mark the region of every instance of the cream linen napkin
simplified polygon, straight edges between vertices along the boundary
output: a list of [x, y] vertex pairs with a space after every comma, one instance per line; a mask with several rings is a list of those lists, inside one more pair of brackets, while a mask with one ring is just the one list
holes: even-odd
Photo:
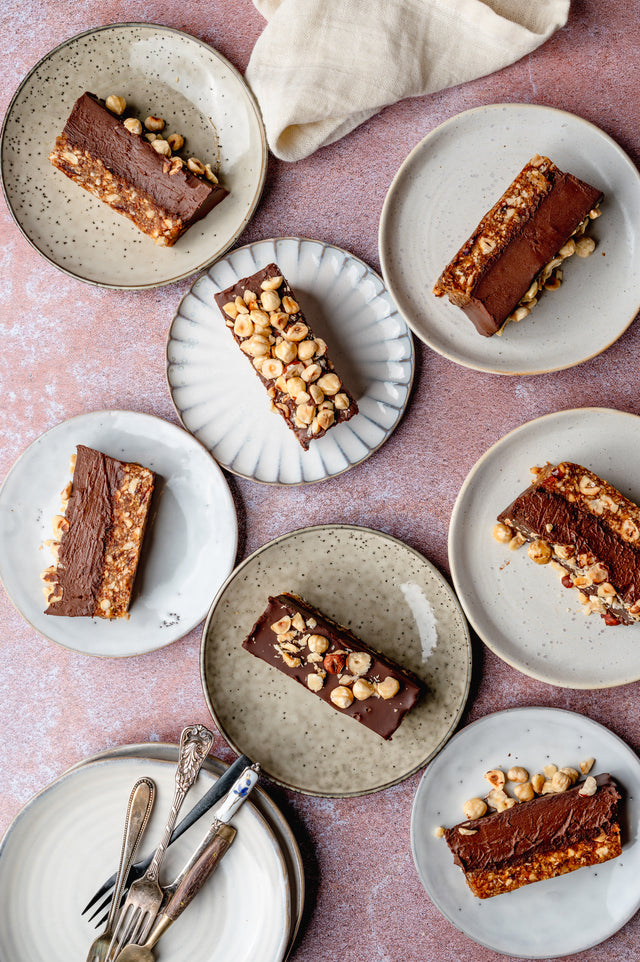
[[337, 140], [389, 104], [406, 97], [423, 95], [496, 71], [534, 50], [566, 23], [570, 0], [254, 0], [255, 5], [268, 22], [254, 49], [245, 75], [260, 103], [271, 151], [284, 160], [296, 161]]

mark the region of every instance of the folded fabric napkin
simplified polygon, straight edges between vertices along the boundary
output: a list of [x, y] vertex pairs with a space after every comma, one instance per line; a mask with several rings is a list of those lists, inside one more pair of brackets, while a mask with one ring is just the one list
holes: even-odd
[[570, 0], [254, 0], [255, 5], [268, 22], [254, 49], [245, 74], [260, 104], [271, 150], [283, 160], [295, 161], [342, 137], [385, 106], [405, 97], [423, 95], [496, 71], [533, 51], [566, 22]]

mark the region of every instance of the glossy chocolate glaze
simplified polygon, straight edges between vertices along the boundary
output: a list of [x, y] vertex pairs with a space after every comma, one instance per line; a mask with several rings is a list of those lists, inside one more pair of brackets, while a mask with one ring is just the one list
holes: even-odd
[[536, 276], [556, 255], [591, 209], [602, 199], [602, 192], [570, 174], [559, 171], [555, 177], [552, 189], [541, 201], [529, 218], [514, 235], [498, 258], [489, 262], [484, 273], [475, 287], [470, 303], [462, 308], [482, 335], [490, 336], [496, 333], [516, 307]]
[[113, 495], [122, 483], [123, 467], [121, 462], [83, 445], [78, 445], [72, 490], [66, 513], [70, 527], [61, 539], [58, 567], [58, 582], [62, 588], [62, 597], [60, 601], [50, 604], [45, 613], [51, 615], [92, 616], [96, 609], [96, 601], [102, 582], [105, 546], [112, 518]]
[[[604, 521], [545, 487], [541, 481], [537, 481], [517, 497], [498, 517], [498, 521], [508, 524], [532, 539], [540, 539], [562, 545], [575, 545], [575, 554], [589, 553], [608, 569], [608, 578], [625, 604], [632, 605], [640, 599], [640, 549], [619, 537]], [[626, 623], [631, 623], [631, 619], [618, 604], [615, 608], [615, 615]], [[582, 590], [589, 593], [595, 589], [586, 587]], [[551, 536], [547, 527], [553, 525]]]
[[[333, 710], [353, 718], [385, 739], [389, 739], [407, 713], [423, 695], [425, 688], [420, 680], [359, 640], [347, 629], [333, 622], [302, 600], [288, 593], [269, 598], [268, 607], [258, 620], [243, 645], [246, 650], [292, 678], [310, 692], [329, 704]], [[340, 684], [339, 677], [347, 671], [336, 674], [328, 673], [323, 688], [316, 693], [307, 688], [306, 678], [316, 673], [312, 664], [303, 663], [298, 667], [289, 667], [274, 646], [278, 638], [270, 627], [286, 615], [292, 616], [299, 612], [307, 622], [311, 617], [317, 624], [305, 633], [325, 636], [330, 642], [326, 655], [337, 650], [367, 652], [372, 658], [371, 667], [363, 677], [380, 680], [390, 676], [398, 680], [400, 687], [397, 695], [389, 699], [373, 696], [363, 701], [354, 700], [349, 708], [339, 709], [330, 701], [330, 694]]]
[[155, 151], [145, 137], [131, 133], [124, 125], [123, 120], [111, 113], [94, 94], [85, 93], [76, 101], [63, 132], [71, 144], [87, 151], [93, 158], [98, 159], [112, 172], [143, 193], [165, 212], [181, 219], [185, 228], [203, 217], [228, 194], [227, 190], [189, 172], [185, 166], [170, 176], [168, 159]]
[[[597, 790], [593, 796], [580, 796], [581, 785], [577, 785], [563, 793], [552, 793], [519, 803], [507, 810], [462, 823], [445, 831], [445, 837], [455, 861], [465, 872], [494, 868], [501, 868], [524, 861], [533, 854], [539, 855], [559, 849], [579, 841], [592, 839], [618, 821], [617, 809], [620, 796], [615, 782], [608, 773], [597, 775]], [[459, 834], [458, 828], [476, 830], [474, 835]]]

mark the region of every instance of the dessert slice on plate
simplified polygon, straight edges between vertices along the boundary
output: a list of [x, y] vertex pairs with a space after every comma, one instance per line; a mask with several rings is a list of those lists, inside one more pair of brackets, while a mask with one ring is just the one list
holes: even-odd
[[618, 806], [621, 797], [614, 779], [608, 774], [601, 774], [596, 777], [590, 776], [583, 782], [566, 791], [546, 794], [514, 805], [503, 811], [466, 821], [444, 831], [444, 837], [473, 894], [482, 899], [505, 893], [528, 884], [548, 879], [615, 858], [621, 854]]
[[406, 714], [424, 694], [424, 686], [418, 678], [360, 641], [346, 628], [332, 621], [297, 596], [288, 593], [269, 598], [269, 604], [243, 643], [243, 647], [249, 652], [287, 675], [341, 713], [349, 716], [385, 739], [391, 738]]
[[608, 625], [632, 624], [640, 620], [640, 508], [607, 482], [585, 467], [571, 462], [531, 469], [536, 479], [498, 517], [498, 522], [494, 527], [494, 539], [515, 546], [529, 542], [528, 555], [537, 564], [553, 563], [560, 571], [566, 588], [576, 587], [588, 611], [601, 614]]
[[[227, 196], [228, 191], [219, 184], [215, 176], [207, 177], [207, 167], [200, 162], [196, 165], [171, 156], [170, 141], [160, 138], [152, 143], [142, 135], [142, 123], [134, 118], [123, 118], [126, 104], [123, 98], [111, 95], [105, 102], [86, 91], [76, 102], [49, 158], [50, 162], [70, 179], [134, 223], [137, 228], [163, 246], [173, 246], [181, 235]], [[160, 124], [164, 125], [162, 118], [147, 118]]]
[[520, 321], [529, 314], [541, 291], [559, 288], [562, 277], [559, 267], [565, 259], [575, 253], [585, 258], [595, 247], [594, 240], [583, 236], [589, 222], [599, 216], [599, 205], [603, 197], [602, 192], [571, 174], [563, 172], [547, 157], [535, 155], [525, 166], [443, 271], [432, 290], [437, 297], [446, 296], [466, 313], [480, 334], [488, 337], [500, 332], [508, 321]]
[[53, 615], [98, 617], [108, 619], [127, 617], [154, 486], [154, 473], [138, 464], [122, 462], [84, 445], [78, 445], [73, 470], [73, 479], [63, 493], [64, 515], [55, 516], [53, 523], [55, 540], [48, 543], [57, 561], [42, 574], [48, 605], [45, 614]]
[[271, 264], [216, 295], [215, 300], [236, 342], [252, 364], [256, 373], [265, 386], [275, 412], [281, 415], [303, 448], [307, 450], [311, 441], [322, 437], [335, 425], [348, 421], [358, 412], [358, 405], [335, 370], [327, 354], [327, 344], [315, 335], [301, 309], [296, 296], [276, 264]]

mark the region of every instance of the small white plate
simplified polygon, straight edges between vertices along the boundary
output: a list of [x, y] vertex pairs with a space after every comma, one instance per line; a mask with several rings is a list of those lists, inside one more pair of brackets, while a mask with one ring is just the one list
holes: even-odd
[[[253, 789], [250, 799], [244, 804], [250, 808], [255, 807], [263, 818], [274, 835], [286, 866], [291, 907], [291, 922], [286, 952], [284, 957], [287, 957], [295, 941], [301, 922], [305, 896], [305, 884], [304, 867], [298, 843], [284, 815], [259, 784]], [[81, 761], [68, 770], [70, 771], [92, 762], [106, 758], [124, 758], [153, 759], [178, 763], [179, 745], [169, 743], [150, 742], [116, 746]], [[209, 754], [203, 765], [203, 769], [217, 778], [227, 770], [228, 764]], [[190, 803], [186, 802], [180, 817], [186, 813]]]
[[[626, 330], [640, 307], [640, 276], [635, 268], [640, 256], [640, 174], [625, 152], [603, 131], [573, 114], [552, 108], [526, 104], [500, 104], [476, 108], [449, 119], [424, 138], [403, 162], [387, 194], [380, 221], [379, 246], [383, 275], [391, 293], [410, 326], [418, 336], [440, 354], [469, 368], [501, 374], [529, 374], [566, 369], [604, 351]], [[525, 322], [509, 324], [502, 336], [482, 337], [461, 310], [431, 293], [437, 277], [525, 164], [536, 152], [548, 156], [559, 166], [605, 191], [601, 217], [589, 231], [597, 241], [596, 251], [587, 261], [574, 257], [567, 263], [562, 288], [545, 294]]]
[[[84, 959], [96, 934], [95, 926], [80, 914], [89, 897], [117, 867], [128, 797], [135, 780], [145, 775], [153, 779], [158, 792], [143, 846], [148, 853], [158, 844], [171, 803], [174, 787], [175, 764], [158, 760], [133, 758], [116, 758], [91, 762], [60, 777], [27, 804], [10, 825], [0, 846], [0, 958], [33, 962], [66, 962], [70, 959]], [[218, 869], [185, 912], [162, 938], [157, 954], [166, 962], [188, 959], [192, 962], [247, 962], [258, 957], [265, 962], [282, 962], [290, 931], [290, 898], [288, 878], [278, 843], [266, 822], [253, 806], [245, 805], [233, 820], [238, 831], [232, 847]], [[162, 882], [175, 877], [205, 834], [206, 826], [197, 823], [169, 848], [161, 872]], [[188, 797], [195, 803], [211, 786], [216, 778], [203, 770]]]
[[[53, 265], [80, 280], [105, 287], [139, 289], [172, 283], [199, 271], [228, 249], [246, 226], [258, 203], [266, 177], [267, 145], [259, 109], [242, 76], [223, 56], [204, 42], [172, 28], [154, 24], [126, 23], [106, 25], [71, 38], [47, 54], [25, 77], [9, 105], [0, 136], [0, 157], [3, 189], [11, 213], [28, 241]], [[125, 98], [139, 116], [158, 115], [165, 119], [169, 131], [183, 134], [188, 155], [219, 164], [221, 181], [231, 194], [183, 235], [172, 249], [157, 246], [127, 220], [69, 180], [49, 163], [48, 157], [78, 97], [87, 90], [103, 98], [115, 93]]]
[[572, 461], [587, 466], [634, 501], [640, 500], [640, 417], [609, 409], [585, 408], [550, 414], [525, 424], [505, 436], [486, 452], [471, 470], [454, 504], [449, 531], [449, 558], [453, 582], [467, 617], [485, 644], [503, 660], [531, 677], [568, 688], [603, 688], [640, 680], [640, 625], [608, 627], [597, 614], [586, 616], [575, 590], [564, 589], [554, 568], [533, 564], [524, 548], [514, 552], [491, 537], [496, 518], [531, 482], [530, 467], [548, 462]]
[[[285, 534], [259, 549], [234, 571], [214, 601], [203, 631], [201, 658], [202, 689], [218, 729], [239, 755], [242, 751], [260, 763], [266, 775], [285, 786], [313, 795], [344, 796], [367, 794], [397, 783], [417, 771], [442, 747], [458, 723], [468, 695], [471, 669], [471, 651], [468, 629], [454, 593], [441, 574], [423, 556], [391, 536], [370, 529], [347, 525], [319, 525]], [[330, 617], [353, 631], [355, 635], [417, 675], [426, 685], [426, 695], [406, 716], [389, 742], [356, 723], [241, 647], [271, 595], [284, 591], [296, 593]]]
[[[54, 427], [31, 444], [14, 465], [0, 489], [0, 576], [9, 597], [26, 620], [46, 638], [70, 649], [90, 655], [119, 656], [146, 653], [181, 638], [204, 618], [215, 593], [233, 568], [237, 546], [237, 522], [234, 504], [222, 472], [204, 448], [178, 426], [149, 415], [123, 411], [104, 411], [80, 415]], [[49, 551], [41, 545], [52, 536], [52, 519], [60, 510], [60, 493], [70, 479], [69, 460], [79, 442], [122, 460], [139, 462], [158, 474], [129, 618], [108, 621], [100, 618], [46, 616], [40, 574], [52, 561]]]
[[[594, 721], [572, 712], [546, 708], [518, 708], [487, 715], [456, 734], [427, 769], [419, 785], [413, 805], [411, 825], [412, 850], [417, 871], [431, 901], [455, 927], [477, 943], [495, 951], [519, 958], [550, 958], [577, 953], [599, 943], [617, 932], [640, 908], [640, 841], [636, 827], [640, 818], [640, 762], [635, 754], [622, 740]], [[485, 772], [490, 768], [520, 765], [532, 774], [548, 763], [576, 767], [588, 757], [596, 757], [594, 773], [609, 772], [619, 783], [623, 791], [621, 827], [623, 850], [619, 858], [481, 901], [472, 894], [444, 839], [433, 836], [438, 825], [450, 827], [465, 819], [461, 808], [468, 798], [486, 794]]]
[[[238, 475], [265, 483], [296, 484], [320, 481], [340, 474], [369, 457], [384, 443], [396, 427], [406, 407], [414, 373], [414, 351], [412, 337], [379, 276], [358, 258], [339, 248], [316, 241], [297, 238], [282, 238], [254, 243], [233, 251], [198, 278], [182, 301], [170, 329], [167, 350], [167, 374], [173, 402], [185, 427], [195, 435], [224, 467]], [[313, 331], [328, 342], [328, 354], [359, 404], [359, 415], [334, 428], [304, 451], [279, 414], [273, 412], [266, 390], [233, 339], [214, 300], [214, 295], [272, 262], [276, 262], [295, 291]]]

